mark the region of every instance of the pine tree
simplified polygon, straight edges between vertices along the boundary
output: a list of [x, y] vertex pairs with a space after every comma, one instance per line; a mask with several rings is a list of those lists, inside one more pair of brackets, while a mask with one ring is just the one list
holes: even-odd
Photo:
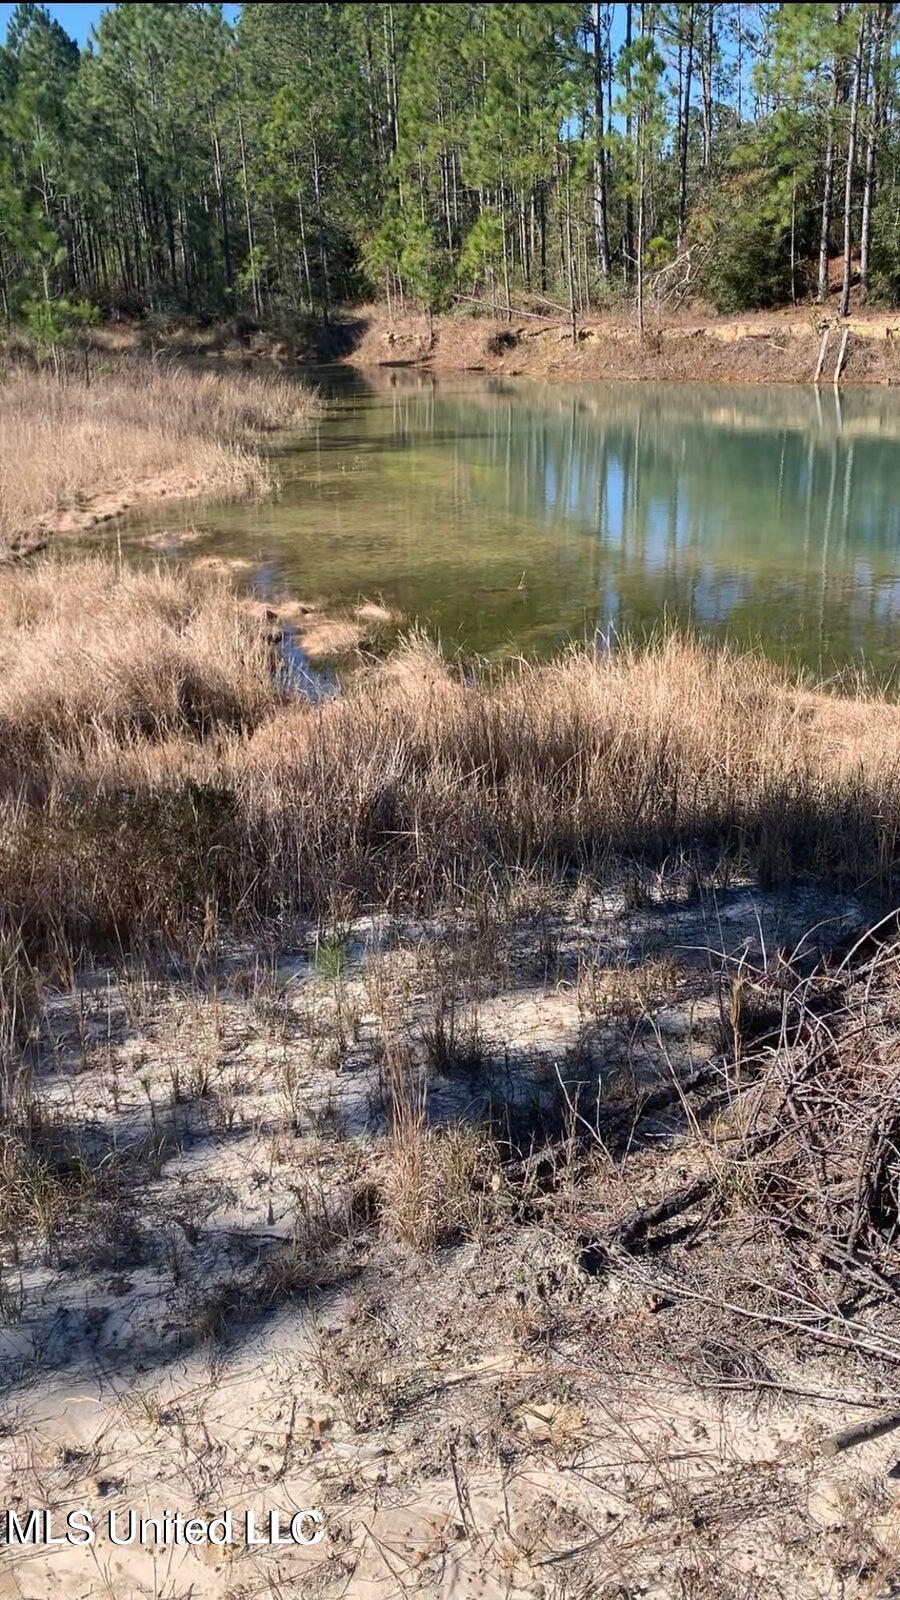
[[457, 293], [511, 316], [518, 307], [564, 307], [572, 326], [599, 295], [633, 301], [640, 328], [651, 262], [734, 308], [828, 292], [829, 256], [843, 246], [842, 310], [847, 311], [858, 252], [861, 294], [898, 295], [897, 195], [900, 190], [896, 7], [888, 2], [745, 7], [702, 3], [648, 4], [260, 4], [249, 1], [232, 27], [217, 3], [108, 7], [83, 52], [40, 4], [17, 5], [0, 56], [0, 313], [10, 325], [33, 304], [95, 302], [100, 309], [287, 318], [312, 311], [328, 320], [342, 302], [374, 291], [400, 307], [410, 298], [433, 310]]

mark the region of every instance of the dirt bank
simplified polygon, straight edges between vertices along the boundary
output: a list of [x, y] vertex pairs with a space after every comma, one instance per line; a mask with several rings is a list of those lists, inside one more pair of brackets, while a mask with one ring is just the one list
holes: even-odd
[[575, 341], [567, 317], [513, 316], [511, 321], [453, 315], [435, 318], [432, 326], [426, 316], [408, 315], [390, 318], [382, 307], [368, 307], [356, 314], [349, 339], [346, 325], [340, 332], [340, 359], [362, 366], [417, 366], [438, 372], [468, 370], [551, 379], [749, 383], [812, 383], [824, 330], [830, 329], [822, 382], [831, 385], [839, 352], [842, 326], [849, 330], [842, 382], [849, 385], [900, 383], [900, 313], [862, 312], [843, 323], [832, 313], [811, 307], [730, 318], [683, 314], [658, 322], [649, 318], [644, 341], [639, 340], [632, 322], [619, 316], [597, 316], [580, 320]]

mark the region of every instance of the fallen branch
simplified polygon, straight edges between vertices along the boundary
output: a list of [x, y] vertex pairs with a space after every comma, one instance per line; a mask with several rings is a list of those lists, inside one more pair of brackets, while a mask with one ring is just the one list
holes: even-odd
[[635, 1272], [635, 1279], [643, 1287], [665, 1296], [687, 1299], [719, 1311], [733, 1314], [754, 1322], [776, 1327], [803, 1338], [808, 1338], [834, 1348], [849, 1351], [857, 1355], [863, 1353], [900, 1366], [900, 1344], [886, 1345], [871, 1339], [865, 1329], [862, 1337], [853, 1337], [839, 1334], [771, 1312], [747, 1306], [691, 1289], [672, 1280], [654, 1279]]
[[[495, 310], [487, 303], [475, 296], [458, 294], [453, 297], [455, 301], [468, 303], [477, 306], [487, 314], [498, 319], [502, 310], [503, 317], [507, 316], [507, 308], [504, 306]], [[512, 317], [522, 317], [545, 321], [553, 321], [543, 313], [534, 312], [510, 305], [508, 314]], [[559, 307], [550, 301], [546, 303], [562, 314], [566, 314], [567, 308]]]
[[825, 1437], [821, 1443], [822, 1453], [828, 1457], [833, 1457], [859, 1444], [866, 1443], [900, 1427], [900, 1411], [892, 1411], [850, 1426]]
[[707, 1199], [714, 1188], [715, 1180], [710, 1177], [700, 1177], [673, 1191], [657, 1203], [639, 1208], [616, 1227], [611, 1235], [611, 1247], [631, 1252], [644, 1241], [652, 1228], [663, 1222], [670, 1221], [701, 1201]]

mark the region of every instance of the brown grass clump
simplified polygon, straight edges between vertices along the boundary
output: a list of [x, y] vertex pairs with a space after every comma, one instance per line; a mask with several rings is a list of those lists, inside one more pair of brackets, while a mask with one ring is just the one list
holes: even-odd
[[674, 854], [710, 866], [740, 867], [768, 883], [820, 876], [847, 886], [886, 890], [895, 884], [900, 805], [900, 733], [879, 702], [844, 702], [847, 737], [823, 738], [828, 699], [793, 688], [760, 661], [670, 635], [649, 648], [600, 657], [574, 650], [551, 665], [519, 663], [468, 682], [425, 641], [413, 637], [383, 665], [355, 677], [341, 697], [313, 706], [277, 681], [265, 623], [204, 575], [122, 573], [96, 562], [22, 573], [8, 583], [2, 603], [0, 662], [0, 886], [13, 914], [32, 928], [64, 927], [89, 940], [191, 928], [215, 911], [240, 920], [368, 908], [427, 910], [471, 895], [510, 896], [534, 872], [559, 883], [620, 873], [623, 863], [658, 863]]
[[120, 512], [137, 500], [172, 495], [262, 494], [272, 489], [272, 469], [252, 446], [261, 433], [305, 424], [315, 408], [314, 394], [287, 380], [244, 374], [197, 373], [174, 365], [166, 368], [135, 360], [88, 383], [70, 378], [63, 386], [45, 375], [17, 370], [0, 383], [0, 548], [28, 547], [43, 534], [84, 526]]
[[358, 648], [366, 636], [366, 625], [361, 621], [345, 618], [313, 617], [301, 620], [296, 629], [297, 638], [309, 659], [316, 663], [345, 656]]
[[498, 1146], [485, 1128], [463, 1122], [442, 1126], [429, 1124], [426, 1107], [425, 1086], [402, 1049], [388, 1049], [387, 1067], [391, 1129], [378, 1188], [382, 1225], [390, 1235], [417, 1250], [427, 1251], [443, 1245], [481, 1238], [497, 1210], [497, 1195], [502, 1185]]
[[388, 1148], [382, 1195], [383, 1225], [389, 1234], [418, 1250], [428, 1251], [437, 1247], [479, 1238], [486, 1232], [497, 1208], [491, 1184], [501, 1182], [496, 1146], [484, 1130], [460, 1123], [446, 1128], [427, 1127], [423, 1121], [402, 1128]]
[[822, 740], [821, 710], [758, 659], [707, 650], [681, 637], [668, 637], [649, 649], [599, 658], [581, 649], [549, 665], [520, 663], [468, 685], [429, 645], [413, 639], [379, 671], [355, 684], [342, 701], [319, 711], [302, 710], [260, 730], [238, 763], [242, 800], [268, 839], [269, 861], [300, 856], [302, 882], [319, 896], [338, 861], [342, 886], [364, 903], [432, 903], [477, 880], [507, 885], [537, 868], [563, 881], [580, 873], [602, 877], [625, 858], [657, 862], [673, 852], [727, 856], [771, 882], [807, 874], [884, 887], [894, 875], [896, 825], [900, 818], [900, 726], [890, 738], [861, 739], [867, 707], [861, 702], [854, 761], [847, 763], [842, 746]]
[[[199, 740], [218, 730], [253, 727], [272, 715], [281, 699], [264, 630], [243, 608], [226, 583], [209, 576], [164, 568], [123, 570], [97, 558], [62, 567], [49, 563], [8, 575], [0, 589], [0, 765], [6, 767], [8, 790], [18, 774], [41, 775], [48, 781], [67, 767], [67, 759], [86, 760], [88, 750], [96, 758], [95, 773], [101, 781], [142, 738], [155, 744], [186, 737]], [[157, 752], [157, 777], [165, 777], [165, 759]]]

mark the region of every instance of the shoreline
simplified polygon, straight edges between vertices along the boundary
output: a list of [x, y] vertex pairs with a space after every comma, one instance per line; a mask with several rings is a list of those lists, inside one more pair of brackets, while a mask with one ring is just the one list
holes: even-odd
[[273, 464], [261, 447], [265, 438], [289, 428], [306, 428], [320, 408], [317, 395], [298, 380], [271, 373], [194, 371], [173, 352], [163, 367], [137, 353], [123, 354], [110, 371], [55, 381], [41, 370], [13, 369], [0, 386], [0, 561], [15, 562], [35, 553], [56, 536], [78, 535], [119, 518], [136, 507], [178, 499], [263, 497], [277, 487]]
[[154, 505], [161, 505], [171, 500], [201, 500], [218, 496], [216, 487], [186, 475], [174, 474], [137, 481], [125, 489], [111, 489], [101, 488], [85, 497], [82, 503], [49, 514], [39, 523], [38, 530], [41, 541], [38, 545], [29, 546], [27, 553], [32, 554], [56, 537], [77, 537], [125, 516], [130, 512]]
[[682, 312], [648, 324], [641, 343], [630, 316], [597, 312], [579, 319], [575, 346], [565, 314], [546, 317], [522, 309], [506, 316], [404, 312], [391, 315], [381, 303], [342, 308], [333, 322], [302, 333], [259, 326], [240, 333], [224, 323], [205, 329], [182, 323], [109, 324], [92, 332], [92, 343], [100, 358], [164, 357], [197, 374], [219, 371], [234, 377], [262, 372], [311, 379], [321, 367], [458, 374], [466, 373], [562, 381], [797, 387], [813, 391], [823, 332], [830, 331], [818, 393], [832, 392], [842, 330], [850, 331], [839, 388], [900, 387], [900, 313], [866, 309], [842, 320], [828, 307], [807, 306], [732, 316], [707, 316]]
[[812, 389], [824, 330], [830, 330], [820, 389], [833, 389], [842, 329], [850, 329], [839, 387], [900, 386], [900, 314], [869, 312], [840, 321], [833, 313], [814, 308], [731, 317], [704, 318], [683, 314], [648, 326], [642, 342], [630, 322], [600, 314], [580, 320], [574, 345], [569, 323], [563, 316], [459, 317], [403, 314], [390, 319], [382, 307], [364, 307], [351, 321], [350, 349], [334, 357], [337, 363], [361, 367], [410, 368], [437, 373], [464, 371], [548, 381], [588, 381], [798, 385]]

